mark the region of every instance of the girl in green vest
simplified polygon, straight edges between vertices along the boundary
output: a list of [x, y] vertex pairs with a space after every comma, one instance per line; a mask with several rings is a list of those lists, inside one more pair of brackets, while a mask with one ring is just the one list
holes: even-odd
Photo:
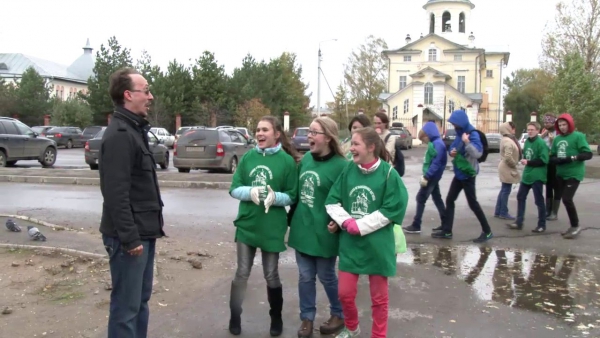
[[346, 167], [332, 188], [325, 202], [327, 213], [342, 229], [339, 240], [339, 295], [345, 319], [345, 328], [337, 338], [355, 337], [360, 333], [357, 308], [355, 302], [359, 275], [369, 275], [373, 320], [371, 337], [386, 337], [388, 317], [388, 278], [396, 275], [396, 258], [393, 228], [394, 224], [401, 224], [404, 217], [408, 200], [408, 192], [399, 175], [388, 162], [389, 156], [381, 139], [372, 127], [356, 130], [352, 137], [352, 145], [350, 149], [353, 155], [353, 162]]
[[284, 237], [287, 230], [287, 213], [284, 207], [294, 203], [297, 195], [297, 165], [294, 159], [295, 153], [278, 119], [271, 116], [261, 118], [256, 131], [257, 147], [247, 152], [240, 161], [231, 184], [230, 195], [240, 201], [238, 214], [234, 223], [236, 230], [235, 237], [237, 253], [237, 270], [231, 286], [230, 305], [231, 316], [228, 330], [234, 335], [241, 334], [241, 322], [242, 304], [253, 262], [257, 249], [261, 250], [263, 269], [266, 282], [271, 321], [270, 332], [271, 336], [280, 336], [283, 328], [282, 317], [282, 308], [283, 304], [282, 287], [278, 271], [279, 253], [285, 251]]
[[299, 166], [299, 198], [292, 217], [288, 245], [296, 250], [296, 260], [299, 271], [299, 282], [298, 286], [300, 309], [300, 319], [302, 323], [298, 332], [298, 338], [305, 338], [312, 337], [314, 320], [316, 315], [316, 279], [317, 275], [323, 286], [330, 303], [330, 317], [319, 329], [321, 334], [333, 334], [339, 331], [344, 325], [342, 309], [338, 296], [338, 281], [336, 273], [339, 233], [329, 233], [328, 226], [330, 218], [325, 209], [325, 200], [331, 188], [348, 163], [343, 154], [338, 139], [338, 130], [336, 122], [326, 117], [318, 117], [310, 124], [308, 138], [310, 146], [310, 153], [304, 156]]
[[350, 152], [351, 140], [352, 135], [355, 130], [366, 127], [371, 126], [371, 122], [367, 116], [363, 114], [359, 114], [352, 118], [348, 126], [348, 129], [351, 135], [342, 142], [342, 151], [345, 155], [348, 160], [352, 160], [352, 153]]

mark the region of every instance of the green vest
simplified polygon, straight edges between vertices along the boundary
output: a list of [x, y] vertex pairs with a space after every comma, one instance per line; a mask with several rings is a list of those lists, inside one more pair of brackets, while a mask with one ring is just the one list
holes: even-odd
[[534, 167], [527, 165], [524, 168], [521, 182], [528, 185], [532, 185], [535, 181], [547, 182], [547, 165], [549, 161], [549, 154], [547, 144], [537, 135], [533, 142], [528, 137], [525, 141], [523, 151], [523, 156], [527, 161], [540, 159], [545, 164], [544, 166]]
[[[587, 152], [591, 152], [590, 148], [583, 133], [576, 131], [567, 135], [557, 135], [554, 139], [551, 153], [556, 155], [559, 158], [565, 158], [578, 155], [580, 153]], [[585, 174], [585, 165], [584, 161], [573, 161], [573, 162], [556, 166], [556, 172], [557, 176], [565, 179], [573, 178], [582, 182]]]

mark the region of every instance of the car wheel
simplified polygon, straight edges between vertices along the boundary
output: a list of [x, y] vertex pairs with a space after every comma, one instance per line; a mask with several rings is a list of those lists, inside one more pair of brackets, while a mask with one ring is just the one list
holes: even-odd
[[56, 156], [57, 152], [55, 148], [51, 147], [47, 147], [44, 152], [40, 161], [39, 162], [45, 167], [49, 167], [53, 166], [56, 160]]
[[99, 166], [98, 168], [98, 164], [89, 164], [90, 169], [93, 170], [98, 170]]
[[167, 169], [169, 165], [169, 154], [168, 150], [165, 154], [164, 159], [165, 160], [161, 163], [160, 164], [161, 169]]
[[73, 148], [73, 144], [72, 140], [68, 140], [66, 146], [67, 149], [69, 149]]
[[234, 174], [237, 169], [238, 161], [236, 157], [234, 155], [231, 160], [228, 168], [228, 172], [232, 174]]
[[5, 167], [7, 166], [7, 162], [6, 153], [5, 155], [4, 151], [0, 150], [0, 167]]
[[178, 168], [178, 172], [181, 173], [188, 173], [190, 172], [190, 168]]

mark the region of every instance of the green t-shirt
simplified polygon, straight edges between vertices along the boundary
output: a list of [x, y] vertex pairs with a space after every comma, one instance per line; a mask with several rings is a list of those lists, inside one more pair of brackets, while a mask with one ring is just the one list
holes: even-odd
[[[253, 187], [270, 185], [273, 191], [287, 194], [293, 202], [296, 200], [298, 179], [296, 162], [292, 157], [282, 150], [270, 155], [259, 154], [256, 150], [250, 150], [242, 158], [234, 175], [229, 193], [238, 187], [247, 186]], [[286, 250], [284, 239], [287, 229], [287, 213], [285, 207], [272, 205], [266, 214], [264, 204], [257, 205], [251, 201], [240, 201], [238, 214], [234, 222], [236, 229], [235, 240], [253, 247], [257, 247], [266, 252], [282, 252]]]
[[389, 224], [371, 233], [364, 236], [350, 234], [346, 231], [340, 232], [339, 253], [339, 270], [356, 274], [391, 276], [396, 275], [396, 263], [395, 242], [393, 230], [394, 224], [402, 224], [408, 201], [408, 192], [401, 178], [388, 162], [381, 161], [378, 168], [373, 172], [366, 174], [361, 171], [355, 163], [349, 163], [336, 182], [330, 192], [325, 203], [327, 205], [340, 203], [345, 210], [355, 219], [359, 219], [376, 211], [380, 211], [384, 217], [390, 220]]
[[[553, 141], [551, 153], [556, 155], [559, 158], [565, 158], [577, 155], [584, 152], [591, 152], [589, 145], [587, 142], [584, 134], [580, 132], [575, 131], [567, 135], [557, 135]], [[582, 182], [585, 174], [585, 163], [582, 161], [573, 161], [569, 163], [557, 165], [556, 170], [556, 175], [564, 179], [573, 178]]]
[[331, 220], [325, 209], [325, 201], [331, 188], [348, 163], [346, 159], [338, 155], [324, 161], [316, 161], [309, 152], [303, 158], [299, 165], [298, 202], [291, 223], [288, 245], [300, 252], [311, 256], [328, 258], [338, 256], [339, 233], [331, 234], [326, 227]]
[[527, 165], [524, 168], [521, 182], [525, 184], [530, 185], [537, 181], [540, 181], [546, 184], [547, 178], [547, 165], [549, 161], [549, 155], [548, 148], [544, 140], [537, 136], [532, 142], [529, 137], [525, 141], [523, 151], [523, 158], [529, 161], [534, 160], [541, 160], [544, 164], [544, 166], [534, 167]]
[[434, 158], [437, 156], [437, 151], [434, 146], [433, 143], [434, 142], [430, 142], [429, 141], [427, 150], [425, 154], [423, 166], [422, 171], [423, 175], [426, 175]]

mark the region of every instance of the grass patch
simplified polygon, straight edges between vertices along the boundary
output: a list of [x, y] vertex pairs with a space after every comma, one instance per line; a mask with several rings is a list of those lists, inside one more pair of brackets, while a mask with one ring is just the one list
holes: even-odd
[[40, 290], [36, 293], [52, 302], [59, 303], [66, 303], [81, 299], [85, 297], [84, 293], [77, 289], [85, 284], [81, 280], [77, 279], [65, 279], [61, 280], [55, 281], [40, 288]]

